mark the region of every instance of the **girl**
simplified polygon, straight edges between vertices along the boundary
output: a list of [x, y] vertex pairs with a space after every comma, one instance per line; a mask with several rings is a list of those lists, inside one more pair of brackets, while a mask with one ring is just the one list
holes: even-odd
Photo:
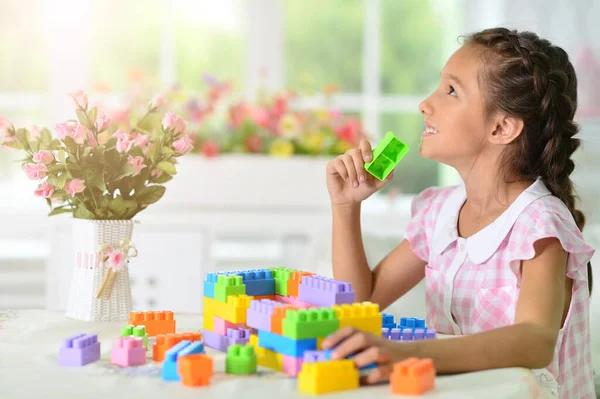
[[442, 70], [439, 88], [419, 105], [425, 124], [420, 150], [421, 155], [456, 168], [465, 185], [427, 189], [415, 198], [405, 239], [371, 271], [367, 263], [361, 237], [359, 204], [390, 181], [379, 182], [366, 173], [363, 165], [373, 157], [367, 140], [328, 164], [327, 181], [333, 211], [333, 270], [335, 278], [353, 283], [357, 301], [374, 301], [383, 309], [426, 278], [427, 325], [441, 333], [463, 336], [449, 339], [397, 343], [348, 328], [340, 329], [323, 343], [323, 348], [335, 348], [333, 355], [337, 359], [359, 352], [354, 358], [359, 367], [375, 362], [380, 366], [367, 377], [369, 384], [389, 376], [394, 362], [410, 357], [432, 358], [438, 373], [455, 373], [506, 367], [530, 367], [543, 381], [551, 381], [553, 391], [564, 398], [595, 398], [590, 350], [589, 305], [592, 282], [590, 259], [595, 251], [583, 241], [584, 215], [575, 208], [573, 185], [569, 177], [575, 167], [571, 157], [580, 144], [573, 119], [577, 101], [575, 72], [565, 51], [532, 33], [496, 28], [469, 35], [461, 48], [452, 55]]

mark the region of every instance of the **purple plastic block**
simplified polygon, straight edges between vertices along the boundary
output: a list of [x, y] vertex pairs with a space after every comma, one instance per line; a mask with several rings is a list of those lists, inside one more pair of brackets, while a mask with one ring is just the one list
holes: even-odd
[[99, 360], [100, 356], [100, 344], [98, 341], [96, 334], [86, 334], [82, 333], [67, 338], [63, 340], [61, 348], [59, 350], [59, 365], [76, 367], [85, 365], [94, 361]]
[[301, 301], [313, 304], [319, 306], [329, 306], [339, 304], [351, 304], [355, 302], [355, 294], [350, 283], [340, 281], [318, 276], [303, 276], [302, 281], [298, 287], [299, 294], [298, 296]]
[[390, 330], [390, 335], [389, 339], [392, 340], [400, 340], [402, 331], [400, 328], [394, 328]]
[[425, 329], [421, 328], [416, 328], [414, 331], [414, 340], [423, 340], [425, 337]]
[[321, 351], [309, 350], [304, 352], [304, 356], [303, 361], [307, 363], [321, 362], [325, 361], [330, 360], [330, 356], [327, 356], [329, 352], [325, 351]]
[[425, 334], [425, 339], [435, 339], [436, 337], [436, 330], [432, 328], [427, 330]]
[[227, 336], [222, 335], [211, 331], [205, 330], [203, 333], [203, 341], [204, 345], [223, 352], [227, 352], [228, 347], [235, 344], [246, 345], [249, 341], [252, 330], [250, 329], [227, 329]]
[[286, 304], [268, 299], [264, 299], [260, 300], [252, 300], [247, 311], [246, 325], [257, 330], [271, 331], [271, 318], [273, 310], [276, 306], [283, 306]]
[[388, 339], [390, 335], [390, 329], [388, 328], [382, 328], [381, 331], [381, 336], [384, 338]]
[[227, 332], [228, 344], [231, 345], [237, 344], [242, 345], [246, 345], [249, 341], [252, 330], [248, 329], [228, 329]]
[[411, 328], [404, 328], [402, 331], [402, 341], [412, 341], [413, 339], [413, 329]]

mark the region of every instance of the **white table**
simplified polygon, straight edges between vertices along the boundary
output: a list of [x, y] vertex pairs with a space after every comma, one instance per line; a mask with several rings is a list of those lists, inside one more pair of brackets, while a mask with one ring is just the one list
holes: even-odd
[[[160, 376], [160, 366], [150, 360], [145, 366], [122, 368], [110, 364], [110, 354], [112, 343], [125, 323], [119, 322], [82, 322], [66, 318], [62, 312], [36, 310], [0, 311], [0, 398], [107, 398], [116, 399], [189, 398], [194, 397], [215, 398], [264, 399], [276, 397], [308, 397], [297, 392], [296, 379], [285, 374], [260, 367], [256, 376], [232, 376], [224, 373], [224, 354], [208, 349], [207, 353], [214, 357], [215, 371], [210, 387], [188, 388], [176, 382], [164, 382]], [[512, 368], [452, 376], [437, 376], [435, 390], [423, 396], [429, 398], [534, 398], [539, 390], [535, 379], [529, 370]], [[98, 334], [101, 345], [101, 360], [79, 368], [65, 368], [58, 366], [58, 350], [62, 339], [81, 332]], [[334, 398], [402, 397], [390, 394], [388, 383], [325, 396]], [[176, 314], [177, 331], [199, 331], [202, 324], [202, 315]]]

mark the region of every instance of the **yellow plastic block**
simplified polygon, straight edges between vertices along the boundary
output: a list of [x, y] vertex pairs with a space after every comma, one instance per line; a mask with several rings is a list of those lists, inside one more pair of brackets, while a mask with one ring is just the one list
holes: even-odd
[[246, 314], [253, 296], [241, 295], [236, 296], [227, 296], [227, 303], [222, 302], [208, 297], [204, 297], [204, 311], [205, 315], [209, 313], [213, 315], [235, 324], [246, 323]]
[[251, 334], [248, 345], [253, 346], [257, 359], [257, 364], [261, 366], [276, 370], [277, 371], [283, 371], [283, 359], [282, 354], [273, 351], [265, 348], [259, 347], [258, 342], [258, 336], [255, 334]]
[[326, 337], [321, 337], [317, 338], [317, 350], [322, 350], [323, 348], [322, 349], [322, 344]]
[[349, 325], [354, 327], [359, 330], [379, 336], [381, 334], [382, 316], [379, 312], [379, 305], [369, 302], [363, 302], [361, 303], [334, 305], [330, 308], [334, 310], [336, 316], [339, 320], [339, 329]]
[[203, 316], [204, 320], [203, 325], [204, 330], [213, 331], [214, 331], [214, 314], [211, 312], [206, 310], [206, 307], [203, 312]]
[[299, 392], [309, 394], [321, 394], [341, 391], [355, 389], [359, 388], [359, 373], [353, 361], [349, 359], [333, 360], [322, 362], [308, 363], [304, 363], [298, 377], [298, 388]]

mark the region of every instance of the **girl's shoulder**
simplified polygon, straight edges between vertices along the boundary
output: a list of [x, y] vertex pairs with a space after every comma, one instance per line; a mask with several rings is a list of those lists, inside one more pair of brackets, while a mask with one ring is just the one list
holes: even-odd
[[446, 200], [458, 191], [465, 189], [461, 186], [456, 185], [454, 186], [438, 187], [438, 186], [426, 188], [413, 198], [411, 206], [411, 217], [422, 216], [427, 216], [435, 218], [441, 209]]

